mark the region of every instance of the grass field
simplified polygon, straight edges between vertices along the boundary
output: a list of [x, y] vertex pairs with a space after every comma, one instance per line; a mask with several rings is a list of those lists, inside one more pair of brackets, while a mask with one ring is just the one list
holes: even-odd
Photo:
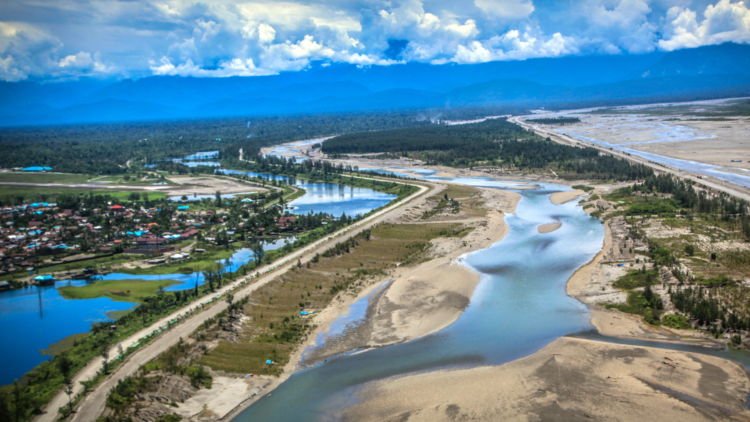
[[83, 188], [61, 187], [27, 186], [16, 186], [0, 185], [0, 201], [12, 203], [18, 198], [22, 198], [25, 201], [53, 200], [60, 195], [70, 195], [87, 194], [90, 192], [100, 195], [108, 195], [121, 200], [125, 200], [133, 193], [146, 194], [150, 200], [160, 199], [167, 196], [162, 192], [154, 191], [123, 191], [112, 189], [99, 189]]
[[94, 176], [85, 174], [61, 173], [38, 173], [16, 172], [0, 172], [0, 182], [27, 183], [85, 183]]
[[85, 286], [77, 287], [68, 286], [59, 288], [59, 291], [64, 297], [72, 299], [87, 299], [101, 297], [108, 297], [116, 301], [137, 302], [142, 302], [145, 298], [156, 295], [161, 289], [176, 283], [175, 281], [171, 280], [145, 281], [141, 280], [112, 280], [110, 281], [96, 281]]
[[[221, 341], [218, 346], [203, 357], [202, 362], [214, 369], [237, 373], [278, 374], [289, 359], [290, 355], [311, 328], [306, 320], [298, 316], [301, 309], [323, 309], [341, 290], [358, 291], [367, 277], [382, 277], [385, 271], [398, 265], [407, 265], [424, 259], [429, 246], [429, 240], [437, 237], [461, 235], [462, 224], [446, 223], [432, 224], [385, 224], [374, 227], [369, 241], [363, 235], [357, 236], [357, 245], [351, 247], [349, 252], [338, 256], [320, 257], [318, 261], [289, 271], [277, 280], [263, 287], [253, 294], [244, 312], [250, 318], [238, 342]], [[265, 359], [271, 359], [277, 364], [265, 365]]]
[[435, 215], [448, 210], [443, 208], [448, 206], [444, 200], [445, 196], [453, 200], [458, 201], [460, 210], [462, 217], [469, 218], [482, 217], [486, 216], [487, 212], [482, 198], [479, 189], [469, 186], [455, 185], [449, 184], [445, 190], [429, 198], [434, 208], [430, 211], [426, 212], [423, 218], [430, 218]]

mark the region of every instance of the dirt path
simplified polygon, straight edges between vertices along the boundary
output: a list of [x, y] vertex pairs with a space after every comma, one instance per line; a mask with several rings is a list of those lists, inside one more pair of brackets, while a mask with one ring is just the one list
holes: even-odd
[[[436, 187], [433, 183], [395, 182], [417, 186], [419, 190], [403, 200], [389, 206], [329, 236], [288, 255], [276, 262], [234, 282], [211, 294], [202, 297], [195, 302], [161, 319], [157, 322], [122, 341], [110, 349], [109, 354], [113, 358], [117, 356], [119, 346], [126, 350], [151, 335], [154, 331], [166, 328], [170, 320], [186, 319], [159, 336], [149, 344], [135, 352], [120, 366], [83, 399], [71, 420], [76, 421], [94, 421], [104, 410], [109, 391], [121, 380], [133, 374], [141, 366], [175, 344], [182, 337], [187, 337], [204, 322], [226, 309], [227, 305], [221, 298], [227, 292], [239, 288], [234, 294], [235, 300], [240, 300], [276, 278], [295, 265], [298, 259], [304, 261], [328, 249], [337, 243], [352, 237], [369, 228], [390, 218], [395, 218], [406, 210], [417, 198], [423, 198]], [[81, 382], [93, 378], [103, 366], [103, 358], [97, 357], [73, 377], [74, 396], [83, 391]], [[46, 407], [46, 412], [37, 418], [38, 421], [53, 421], [57, 419], [57, 410], [66, 405], [68, 398], [61, 390]], [[259, 276], [252, 284], [246, 285], [255, 275]], [[360, 177], [364, 179], [377, 179], [373, 178]]]

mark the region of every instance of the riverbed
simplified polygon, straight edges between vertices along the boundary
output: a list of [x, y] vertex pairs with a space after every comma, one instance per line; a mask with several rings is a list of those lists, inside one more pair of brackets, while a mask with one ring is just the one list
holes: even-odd
[[[465, 262], [482, 276], [467, 308], [455, 323], [432, 335], [406, 343], [363, 351], [354, 351], [309, 368], [301, 369], [275, 390], [239, 415], [237, 421], [264, 420], [327, 420], [336, 417], [341, 410], [353, 404], [355, 394], [371, 382], [393, 376], [450, 368], [504, 363], [532, 353], [560, 336], [591, 330], [586, 306], [565, 294], [565, 282], [577, 268], [592, 258], [601, 247], [603, 236], [602, 223], [587, 214], [574, 202], [555, 206], [549, 199], [550, 193], [568, 189], [560, 185], [542, 184], [535, 189], [517, 191], [522, 197], [515, 214], [506, 216], [508, 233], [504, 239], [491, 247], [468, 255]], [[554, 233], [539, 233], [536, 227], [551, 220], [563, 223]], [[473, 179], [470, 184], [497, 187], [497, 181]], [[504, 188], [517, 185], [509, 182]]]

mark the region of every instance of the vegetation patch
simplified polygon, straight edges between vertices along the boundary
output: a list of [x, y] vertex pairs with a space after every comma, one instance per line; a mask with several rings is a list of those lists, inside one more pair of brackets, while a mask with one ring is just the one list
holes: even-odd
[[658, 325], [660, 322], [660, 314], [663, 309], [663, 303], [659, 297], [651, 289], [648, 285], [643, 291], [633, 290], [629, 291], [625, 304], [610, 304], [606, 306], [628, 313], [636, 314], [642, 316], [647, 323]]
[[74, 299], [87, 299], [99, 297], [108, 297], [116, 301], [135, 302], [142, 302], [145, 298], [155, 296], [165, 288], [178, 282], [171, 280], [146, 281], [140, 280], [108, 280], [106, 281], [96, 281], [84, 286], [77, 287], [71, 286], [60, 287], [58, 290], [64, 297]]
[[[254, 293], [244, 311], [249, 318], [238, 341], [223, 341], [203, 357], [201, 362], [213, 369], [236, 373], [279, 374], [293, 351], [312, 328], [299, 311], [307, 309], [322, 309], [341, 291], [354, 291], [359, 288], [366, 277], [383, 275], [385, 271], [397, 265], [407, 265], [424, 259], [430, 240], [437, 237], [462, 235], [462, 225], [450, 223], [430, 224], [383, 224], [363, 233], [349, 241], [340, 243], [326, 253], [288, 272], [275, 281], [266, 285]], [[268, 359], [274, 364], [267, 364]]]
[[653, 269], [645, 269], [645, 267], [639, 270], [630, 271], [614, 282], [614, 287], [625, 290], [629, 290], [653, 285], [658, 282], [658, 272]]

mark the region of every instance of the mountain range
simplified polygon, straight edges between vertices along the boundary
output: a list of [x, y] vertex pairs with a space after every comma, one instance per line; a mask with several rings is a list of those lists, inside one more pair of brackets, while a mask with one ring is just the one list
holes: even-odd
[[566, 107], [698, 99], [750, 95], [750, 45], [726, 44], [667, 52], [660, 51], [637, 55], [570, 56], [464, 65], [410, 63], [387, 66], [358, 67], [353, 65], [316, 63], [306, 70], [269, 76], [218, 78], [201, 78], [170, 76], [156, 76], [137, 79], [83, 79], [63, 81], [29, 81], [0, 83], [0, 126], [11, 126], [197, 118], [407, 110], [489, 106], [503, 108]]

